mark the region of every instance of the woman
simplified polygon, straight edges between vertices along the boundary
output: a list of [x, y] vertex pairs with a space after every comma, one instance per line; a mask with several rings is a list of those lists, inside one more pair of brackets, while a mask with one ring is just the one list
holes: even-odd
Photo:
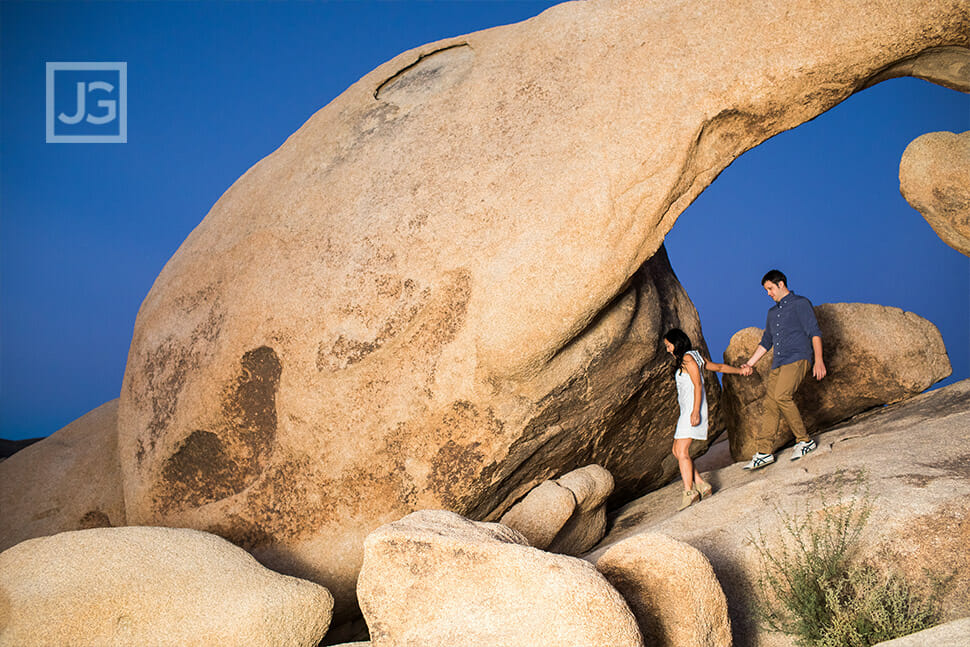
[[708, 408], [701, 369], [725, 373], [741, 374], [741, 369], [707, 361], [693, 348], [689, 338], [681, 329], [673, 328], [664, 335], [664, 344], [668, 352], [674, 357], [673, 370], [678, 392], [680, 414], [675, 432], [672, 453], [677, 458], [684, 486], [684, 492], [679, 511], [712, 494], [712, 487], [704, 481], [694, 467], [690, 454], [691, 440], [706, 440], [708, 431]]

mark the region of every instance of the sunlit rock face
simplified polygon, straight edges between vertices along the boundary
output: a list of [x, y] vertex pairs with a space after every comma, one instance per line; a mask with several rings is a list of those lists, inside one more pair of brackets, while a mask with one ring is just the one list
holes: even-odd
[[[962, 133], [938, 132], [923, 135], [909, 144], [903, 154], [900, 165], [900, 190], [908, 202], [921, 213], [943, 241], [965, 255], [970, 256], [970, 130]], [[966, 72], [970, 78], [970, 65]]]
[[622, 595], [635, 615], [646, 645], [669, 647], [732, 647], [732, 634], [725, 595], [709, 561], [705, 555], [690, 545], [663, 534], [645, 531], [614, 543], [591, 559], [596, 567]]
[[529, 546], [525, 537], [501, 524], [473, 522], [446, 511], [424, 509], [374, 531], [365, 539], [363, 566], [358, 583], [358, 596], [374, 647], [451, 647], [457, 645], [527, 645], [537, 647], [644, 647], [635, 617], [621, 595], [592, 565], [582, 559], [549, 553]]
[[125, 525], [126, 519], [117, 444], [117, 415], [119, 402], [115, 399], [82, 416], [51, 435], [19, 451], [0, 463], [0, 543], [0, 552], [25, 540], [70, 531], [100, 527]]
[[119, 442], [129, 523], [182, 525], [216, 532], [249, 549], [267, 565], [323, 583], [337, 597], [337, 617], [352, 606], [363, 537], [371, 530], [419, 508], [445, 508], [476, 519], [496, 519], [535, 484], [593, 462], [614, 474], [616, 501], [667, 480], [677, 467], [668, 453], [677, 402], [658, 336], [674, 325], [701, 339], [695, 310], [669, 268], [661, 243], [681, 211], [738, 155], [775, 134], [811, 119], [869, 83], [906, 73], [954, 84], [948, 62], [967, 46], [970, 23], [964, 1], [778, 1], [770, 2], [575, 2], [555, 7], [531, 20], [422, 46], [379, 66], [323, 109], [226, 192], [162, 271], [137, 317], [120, 403]]
[[333, 604], [332, 596], [321, 586], [267, 570], [243, 550], [216, 536], [194, 530], [150, 527], [91, 528], [28, 540], [0, 553], [0, 600], [4, 601], [0, 618], [0, 645], [15, 645], [91, 647], [130, 647], [137, 644], [159, 647], [198, 647], [242, 645], [249, 647], [316, 647], [328, 630]]

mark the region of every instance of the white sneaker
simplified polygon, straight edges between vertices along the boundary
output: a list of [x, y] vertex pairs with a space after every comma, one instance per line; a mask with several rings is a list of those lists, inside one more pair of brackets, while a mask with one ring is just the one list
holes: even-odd
[[766, 454], [758, 452], [754, 454], [754, 455], [750, 462], [744, 465], [742, 469], [749, 470], [755, 470], [767, 466], [775, 461], [773, 454]]
[[799, 459], [806, 454], [816, 449], [817, 445], [814, 440], [810, 439], [811, 440], [795, 443], [791, 457], [792, 461]]

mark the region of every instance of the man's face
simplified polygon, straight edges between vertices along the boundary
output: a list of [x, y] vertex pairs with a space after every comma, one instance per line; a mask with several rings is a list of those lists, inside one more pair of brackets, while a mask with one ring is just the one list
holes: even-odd
[[770, 297], [776, 302], [780, 301], [785, 295], [788, 292], [784, 282], [777, 283], [777, 284], [771, 281], [766, 281], [763, 286]]

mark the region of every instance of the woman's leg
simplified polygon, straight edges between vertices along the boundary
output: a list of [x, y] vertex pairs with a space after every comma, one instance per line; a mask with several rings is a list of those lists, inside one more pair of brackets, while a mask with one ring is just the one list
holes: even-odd
[[695, 472], [692, 460], [690, 457], [689, 450], [691, 442], [690, 438], [674, 439], [672, 452], [678, 461], [680, 471], [684, 485], [684, 491], [690, 491], [694, 486]]
[[701, 477], [700, 473], [694, 468], [692, 463], [693, 475], [693, 481], [698, 490], [699, 491], [703, 490], [707, 484]]

